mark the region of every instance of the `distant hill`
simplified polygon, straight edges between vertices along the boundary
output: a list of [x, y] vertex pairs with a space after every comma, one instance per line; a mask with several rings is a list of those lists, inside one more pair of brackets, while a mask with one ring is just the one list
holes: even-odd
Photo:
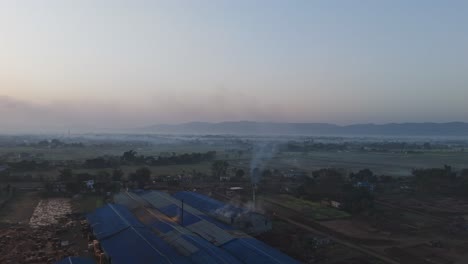
[[359, 124], [343, 126], [325, 123], [276, 123], [260, 122], [240, 121], [238, 122], [223, 122], [217, 123], [199, 122], [195, 122], [172, 125], [162, 124], [139, 129], [140, 132], [183, 134], [218, 134], [279, 135], [375, 135], [398, 136], [468, 136], [468, 123], [459, 122], [441, 123], [400, 123], [378, 124]]

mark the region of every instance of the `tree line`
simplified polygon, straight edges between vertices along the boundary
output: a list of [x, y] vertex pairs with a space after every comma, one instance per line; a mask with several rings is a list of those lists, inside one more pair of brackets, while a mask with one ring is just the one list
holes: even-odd
[[119, 157], [101, 157], [85, 160], [84, 166], [88, 168], [109, 168], [122, 166], [126, 165], [149, 166], [163, 166], [167, 165], [188, 164], [194, 164], [206, 161], [212, 161], [216, 156], [216, 151], [210, 151], [203, 153], [184, 153], [178, 155], [174, 153], [168, 156], [151, 156], [139, 155], [135, 150], [130, 150], [125, 152]]

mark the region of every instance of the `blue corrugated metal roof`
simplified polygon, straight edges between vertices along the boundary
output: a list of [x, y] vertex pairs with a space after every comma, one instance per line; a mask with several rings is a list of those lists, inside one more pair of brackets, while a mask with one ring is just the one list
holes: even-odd
[[93, 259], [81, 257], [67, 257], [55, 263], [56, 264], [96, 264], [96, 263]]
[[[184, 219], [188, 214], [188, 219], [194, 217], [200, 220], [191, 224], [182, 226], [187, 229], [199, 235], [196, 239], [201, 239], [208, 243], [211, 243], [220, 247], [224, 253], [228, 252], [230, 257], [234, 257], [239, 261], [245, 263], [300, 263], [290, 257], [258, 240], [251, 237], [241, 238], [235, 238], [228, 232], [226, 228], [220, 227], [221, 223], [213, 224], [213, 222], [218, 222], [187, 205], [187, 209], [184, 213]], [[145, 200], [152, 204], [165, 215], [171, 218], [175, 218], [179, 216], [180, 212], [180, 201], [171, 197], [164, 193], [154, 192], [149, 193], [145, 192], [142, 196]], [[200, 205], [206, 201], [210, 205], [201, 205], [200, 208], [222, 208], [226, 206], [222, 203], [210, 198], [206, 199], [195, 199]], [[175, 196], [184, 199], [185, 204], [189, 204], [190, 197], [202, 197], [203, 195], [187, 192], [182, 192]], [[205, 261], [206, 251], [198, 254], [193, 254], [192, 261]], [[171, 225], [178, 225], [178, 221], [173, 221]], [[171, 205], [160, 206], [170, 201]], [[189, 236], [194, 240], [196, 236]], [[197, 246], [203, 245], [201, 241]], [[234, 263], [229, 261], [226, 263]]]
[[[145, 208], [141, 208], [134, 210], [135, 216], [139, 219], [151, 230], [157, 234], [166, 241], [166, 243], [174, 248], [182, 254], [187, 256], [193, 263], [205, 264], [230, 263], [241, 263], [239, 260], [226, 251], [214, 245], [202, 238], [196, 235], [185, 228], [180, 226], [178, 222], [167, 215], [153, 209]], [[202, 220], [192, 215], [198, 221]], [[131, 199], [131, 195], [126, 197]], [[171, 215], [175, 215], [174, 211]], [[187, 219], [185, 215], [183, 219]]]
[[[172, 204], [165, 207], [159, 208], [159, 211], [172, 218], [176, 218], [178, 222], [179, 223], [180, 223], [182, 215], [182, 209], [178, 205]], [[184, 226], [193, 224], [202, 220], [201, 218], [191, 213], [184, 210], [183, 217], [183, 221], [182, 225]]]
[[88, 221], [97, 239], [102, 239], [106, 237], [110, 236], [127, 228], [131, 226], [136, 227], [144, 227], [144, 225], [137, 220], [130, 211], [127, 210], [124, 206], [116, 204], [114, 205], [109, 204], [103, 207], [97, 209], [92, 213], [87, 215]]
[[179, 255], [164, 241], [138, 221], [132, 213], [122, 205], [115, 205], [109, 204], [86, 216], [93, 229], [93, 232], [100, 242], [104, 251], [112, 260], [112, 264], [149, 263], [191, 263], [187, 259]]
[[[201, 211], [194, 209], [187, 205], [184, 210], [184, 219], [187, 212], [188, 216], [188, 220], [183, 221], [188, 221], [193, 223], [185, 226], [184, 227], [209, 241], [216, 245], [224, 244], [228, 241], [233, 239], [232, 235], [225, 230], [212, 223], [201, 218], [200, 215], [204, 215]], [[143, 194], [141, 197], [156, 208], [169, 217], [178, 217], [176, 208], [181, 208], [181, 202], [166, 193], [157, 192], [156, 190], [152, 192]], [[160, 206], [166, 202], [170, 202], [172, 204]]]
[[199, 217], [213, 224], [222, 229], [227, 230], [235, 230], [235, 228], [226, 224], [223, 223], [207, 215], [199, 215]]
[[299, 264], [299, 262], [277, 250], [271, 247], [256, 239], [252, 238], [239, 238], [222, 245], [222, 248], [229, 252], [236, 257], [241, 261], [245, 263], [252, 264], [264, 263], [265, 264], [277, 263], [278, 264], [295, 263]]
[[179, 200], [184, 200], [184, 202], [197, 209], [202, 211], [206, 213], [216, 213], [217, 210], [223, 210], [223, 214], [230, 214], [230, 216], [236, 216], [236, 215], [244, 212], [245, 210], [241, 208], [236, 207], [232, 205], [227, 204], [204, 195], [193, 192], [183, 191], [174, 194], [173, 196]]
[[[237, 238], [221, 246], [221, 247], [229, 252], [240, 260], [245, 263], [300, 263], [283, 253], [273, 248], [258, 240], [251, 237], [247, 237], [245, 238]], [[223, 210], [223, 216], [226, 212], [230, 212], [235, 215], [246, 211], [244, 209], [236, 207], [197, 193], [184, 191], [185, 192], [179, 192], [173, 195], [176, 199], [183, 200], [187, 204], [201, 211], [215, 215], [219, 210]], [[212, 220], [218, 226], [222, 228], [222, 224], [220, 225], [218, 221]], [[210, 216], [200, 216], [210, 221]]]
[[100, 241], [101, 246], [106, 254], [110, 256], [113, 264], [152, 263], [191, 263], [189, 260], [177, 254], [178, 253], [149, 230], [144, 228], [135, 228], [131, 227], [107, 239]]

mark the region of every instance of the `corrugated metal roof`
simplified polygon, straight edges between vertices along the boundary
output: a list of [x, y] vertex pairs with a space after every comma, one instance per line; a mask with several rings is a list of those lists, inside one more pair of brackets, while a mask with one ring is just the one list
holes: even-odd
[[[298, 263], [297, 261], [260, 241], [244, 234], [243, 236], [236, 235], [235, 239], [226, 241], [221, 247], [229, 252], [240, 260], [245, 263]], [[236, 207], [197, 193], [191, 192], [179, 192], [173, 195], [176, 198], [182, 200], [187, 204], [194, 207], [199, 210], [216, 217], [220, 216], [227, 219], [229, 215], [233, 216], [244, 213], [244, 209]], [[214, 223], [225, 230], [230, 230], [230, 228], [225, 225], [224, 226], [215, 220], [211, 220]], [[210, 216], [202, 215], [199, 216], [210, 222]]]
[[123, 205], [127, 208], [131, 210], [142, 206], [143, 205], [147, 204], [147, 202], [139, 196], [135, 195], [134, 199], [130, 199], [130, 198], [127, 194], [123, 193], [117, 193], [119, 194], [115, 194], [113, 198], [115, 203]]
[[150, 203], [151, 203], [151, 205], [158, 209], [173, 204], [178, 203], [178, 200], [173, 198], [168, 194], [161, 192], [157, 192], [153, 191], [151, 192], [147, 192], [143, 193], [139, 196]]
[[144, 228], [138, 229], [131, 227], [119, 233], [110, 238], [106, 239], [100, 241], [101, 246], [106, 254], [111, 257], [113, 264], [149, 263], [192, 263], [187, 259], [180, 255], [162, 240], [155, 235], [150, 231]]
[[[180, 254], [186, 256], [194, 263], [206, 264], [229, 263], [242, 263], [226, 251], [210, 243], [186, 228], [180, 226], [178, 220], [168, 216], [155, 209], [146, 208], [140, 207], [134, 210], [133, 211], [136, 217], [169, 245], [173, 247]], [[133, 196], [131, 195], [127, 198], [131, 199]]]
[[137, 220], [124, 206], [120, 205], [113, 205], [109, 204], [105, 206], [97, 209], [92, 213], [87, 216], [90, 225], [97, 239], [102, 239], [113, 235], [131, 226], [136, 227], [144, 227], [144, 225]]
[[230, 234], [224, 230], [211, 223], [207, 221], [204, 220], [185, 227], [188, 229], [202, 237], [208, 241], [218, 246], [227, 242], [234, 239], [234, 237]]
[[[215, 220], [188, 205], [188, 200], [190, 195], [184, 196], [185, 207], [184, 208], [184, 224], [182, 228], [179, 224], [180, 210], [181, 202], [165, 193], [155, 192], [148, 192], [141, 195], [147, 202], [157, 208], [165, 216], [156, 217], [151, 221], [144, 222], [157, 229], [161, 230], [161, 225], [165, 228], [173, 228], [174, 232], [159, 232], [167, 234], [167, 239], [179, 242], [180, 237], [185, 237], [182, 243], [178, 245], [183, 247], [185, 242], [189, 242], [199, 249], [203, 248], [205, 250], [191, 251], [190, 259], [195, 262], [200, 263], [214, 263], [207, 260], [213, 261], [213, 257], [222, 254], [223, 263], [234, 263], [238, 261], [245, 263], [300, 263], [290, 257], [258, 240], [248, 236], [241, 232], [234, 237], [232, 230], [226, 228]], [[189, 234], [182, 234], [181, 230], [189, 230], [200, 237]], [[236, 259], [233, 261], [226, 261], [227, 256]], [[219, 202], [215, 206], [222, 206]], [[189, 247], [182, 249], [189, 251]], [[162, 224], [158, 222], [163, 222], [169, 226]], [[202, 208], [213, 207], [211, 205]], [[212, 245], [218, 246], [213, 249]], [[164, 202], [158, 201], [163, 199]], [[155, 216], [159, 215], [155, 213]]]
[[[183, 226], [184, 227], [216, 245], [224, 244], [230, 240], [235, 238], [225, 230], [199, 216], [203, 214], [203, 213], [194, 209], [187, 205], [184, 207]], [[146, 200], [151, 204], [155, 204], [158, 209], [168, 217], [178, 219], [181, 217], [181, 202], [164, 193], [153, 191], [153, 192], [142, 195], [142, 198]], [[157, 207], [158, 205], [163, 204], [157, 200], [163, 200], [173, 202], [170, 205]]]
[[[246, 209], [227, 204], [198, 193], [184, 191], [174, 194], [174, 198], [183, 199], [185, 203], [200, 210], [205, 214], [211, 216], [211, 219], [215, 219], [219, 221], [213, 221], [208, 218], [204, 218], [207, 220], [226, 230], [241, 229], [250, 234], [257, 234], [265, 232], [272, 228], [271, 221], [264, 215], [249, 211]], [[228, 228], [229, 224], [233, 228]], [[219, 224], [224, 223], [225, 225]]]
[[235, 230], [235, 228], [217, 220], [212, 218], [212, 217], [208, 215], [202, 214], [203, 215], [199, 215], [199, 217], [215, 225], [220, 228], [229, 232], [230, 233]]
[[94, 233], [100, 242], [104, 251], [112, 260], [112, 264], [149, 263], [191, 263], [188, 259], [181, 256], [164, 241], [158, 237], [135, 218], [128, 209], [121, 205], [113, 205], [109, 204], [88, 215], [88, 221], [93, 228]]
[[[177, 198], [173, 197], [168, 194], [163, 192], [154, 191], [150, 191], [143, 194], [139, 194], [142, 198], [154, 207], [160, 210], [164, 211], [171, 217], [175, 217], [179, 221], [180, 214], [181, 210], [182, 201]], [[191, 206], [189, 202], [190, 198], [189, 200], [184, 200], [184, 225], [191, 224], [196, 222], [200, 220], [205, 220], [225, 230], [233, 230], [234, 228], [214, 219], [207, 215], [203, 212]], [[131, 197], [138, 196], [138, 195], [130, 193]], [[161, 202], [160, 200], [165, 200], [165, 202]], [[178, 206], [179, 210], [175, 210]], [[190, 193], [189, 191], [184, 193]], [[167, 202], [171, 202], [170, 204]]]
[[180, 192], [174, 194], [173, 197], [179, 199], [177, 200], [182, 200], [191, 206], [205, 213], [215, 214], [221, 210], [221, 214], [226, 217], [233, 217], [246, 211], [241, 208], [228, 204], [222, 202], [201, 194], [193, 192], [184, 191]]

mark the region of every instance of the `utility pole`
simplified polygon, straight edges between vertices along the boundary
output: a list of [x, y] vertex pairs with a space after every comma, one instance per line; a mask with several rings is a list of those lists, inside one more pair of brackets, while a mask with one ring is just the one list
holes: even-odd
[[255, 195], [256, 189], [256, 184], [254, 184], [252, 185], [253, 193], [252, 191], [253, 199], [253, 211], [256, 211], [256, 193]]
[[184, 215], [184, 201], [182, 198], [181, 203], [181, 212], [180, 225], [183, 226], [184, 224], [183, 225], [184, 221], [183, 223]]

